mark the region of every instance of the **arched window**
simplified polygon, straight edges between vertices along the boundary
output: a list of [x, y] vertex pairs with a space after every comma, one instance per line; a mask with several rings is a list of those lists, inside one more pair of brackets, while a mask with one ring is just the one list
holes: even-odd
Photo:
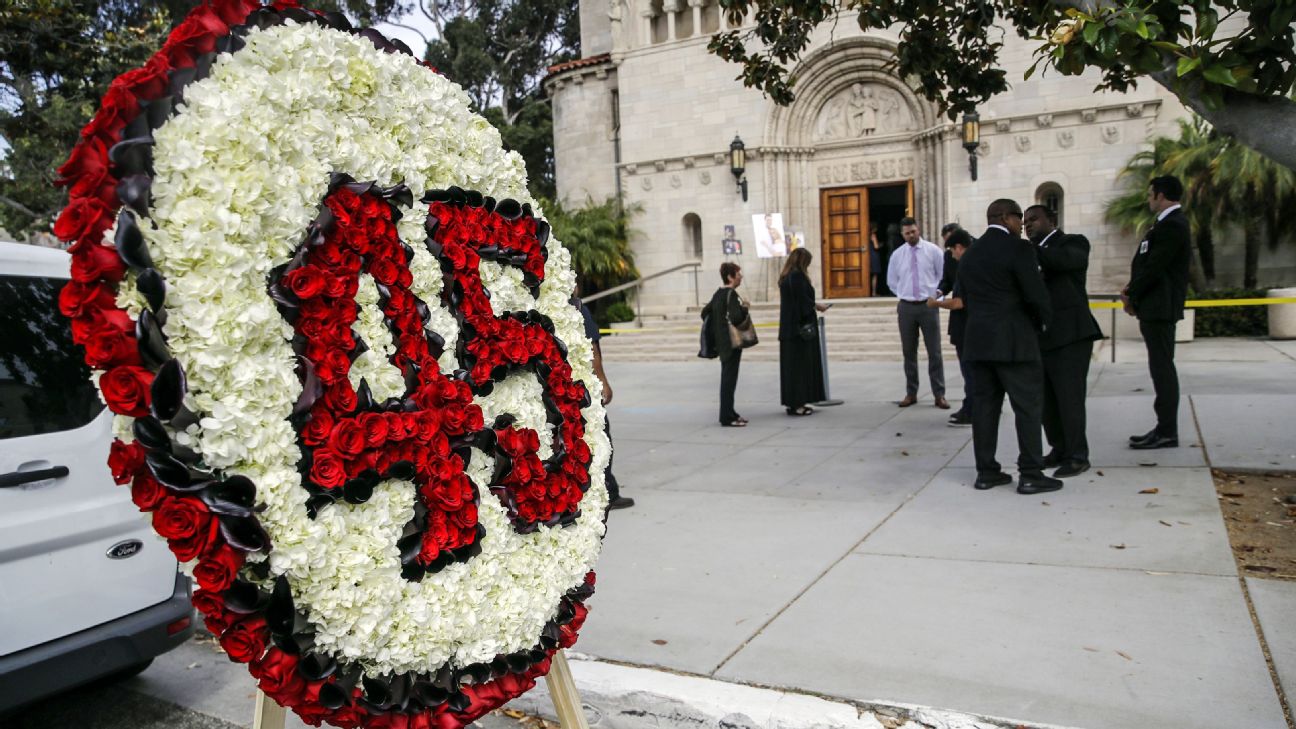
[[1038, 187], [1035, 194], [1036, 204], [1043, 205], [1056, 215], [1058, 228], [1063, 228], [1063, 211], [1064, 193], [1062, 187], [1054, 182], [1046, 182]]
[[694, 259], [701, 260], [703, 256], [702, 225], [699, 215], [692, 213], [687, 213], [682, 220], [684, 246], [686, 255], [691, 255]]

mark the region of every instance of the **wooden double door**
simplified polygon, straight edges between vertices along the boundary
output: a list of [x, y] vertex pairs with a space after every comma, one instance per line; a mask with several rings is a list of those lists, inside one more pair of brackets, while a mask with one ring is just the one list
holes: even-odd
[[877, 294], [872, 290], [869, 248], [870, 223], [878, 223], [879, 239], [885, 250], [887, 227], [913, 211], [913, 182], [909, 181], [897, 184], [825, 189], [820, 190], [822, 272], [825, 298], [869, 297]]

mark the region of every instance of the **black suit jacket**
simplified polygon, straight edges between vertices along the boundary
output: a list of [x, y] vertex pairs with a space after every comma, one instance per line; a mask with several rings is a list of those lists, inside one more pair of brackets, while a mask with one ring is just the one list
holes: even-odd
[[963, 256], [960, 262], [956, 292], [962, 299], [967, 310], [967, 318], [963, 348], [964, 356], [970, 361], [1007, 362], [1037, 362], [1041, 359], [1038, 332], [1046, 328], [1051, 316], [1050, 299], [1039, 270], [1033, 245], [998, 228], [990, 228]]
[[1090, 309], [1086, 287], [1086, 279], [1090, 248], [1090, 242], [1083, 235], [1067, 234], [1059, 229], [1036, 249], [1043, 279], [1049, 294], [1053, 313], [1048, 329], [1040, 337], [1041, 350], [1047, 351], [1080, 341], [1093, 341], [1102, 338], [1101, 331]]
[[1187, 290], [1188, 273], [1191, 254], [1191, 236], [1188, 218], [1181, 209], [1172, 212], [1154, 225], [1136, 250], [1133, 260], [1128, 292], [1135, 312], [1140, 320], [1159, 321], [1177, 321], [1182, 319]]

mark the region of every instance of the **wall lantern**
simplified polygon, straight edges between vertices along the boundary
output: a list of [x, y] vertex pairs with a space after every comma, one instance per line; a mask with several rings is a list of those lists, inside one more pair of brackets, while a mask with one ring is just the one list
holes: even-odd
[[730, 155], [731, 172], [735, 177], [737, 184], [737, 191], [741, 194], [744, 204], [748, 199], [748, 185], [744, 175], [746, 162], [745, 145], [738, 135], [736, 134], [729, 147]]
[[980, 131], [979, 114], [974, 112], [964, 114], [962, 121], [962, 146], [969, 152], [969, 162], [970, 174], [973, 181], [977, 181], [977, 160], [976, 151], [980, 144], [979, 135]]

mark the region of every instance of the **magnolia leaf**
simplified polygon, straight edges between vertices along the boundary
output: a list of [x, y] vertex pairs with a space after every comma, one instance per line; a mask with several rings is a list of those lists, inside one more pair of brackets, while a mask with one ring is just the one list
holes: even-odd
[[1180, 58], [1177, 64], [1177, 75], [1181, 77], [1197, 68], [1201, 65], [1201, 57], [1190, 57], [1188, 58]]

